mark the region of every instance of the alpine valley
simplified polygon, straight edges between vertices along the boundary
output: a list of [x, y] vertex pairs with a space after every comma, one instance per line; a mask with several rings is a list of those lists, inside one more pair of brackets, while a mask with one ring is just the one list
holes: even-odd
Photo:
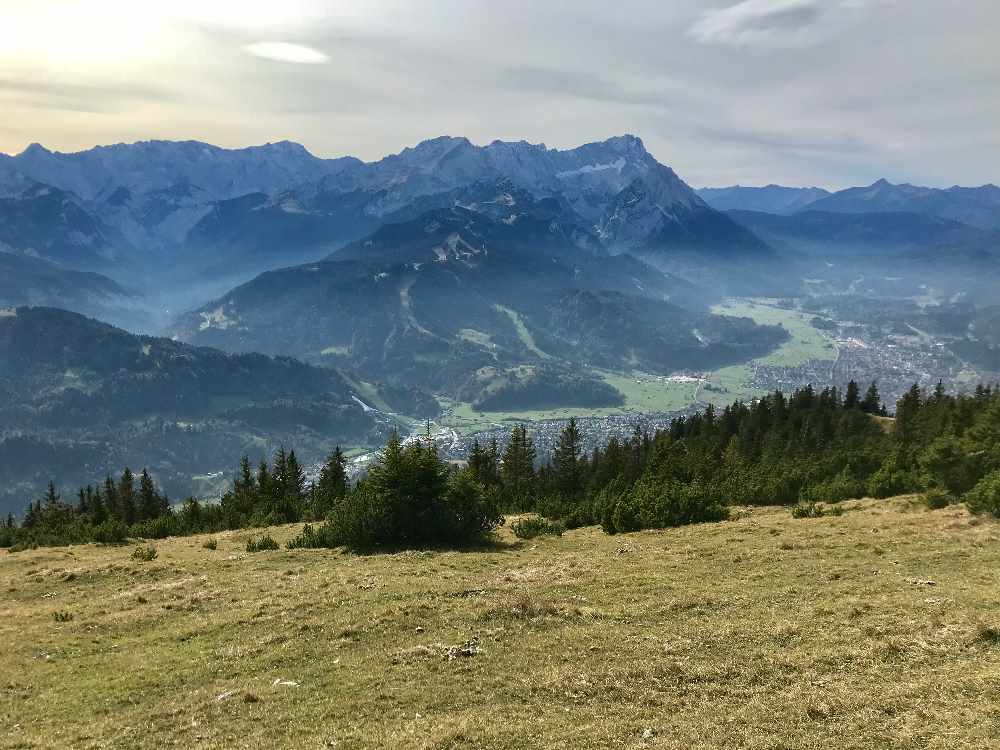
[[[918, 332], [945, 352], [921, 377], [969, 378], [994, 371], [998, 342], [982, 334], [994, 317], [1000, 231], [1000, 188], [937, 189], [880, 183], [834, 193], [818, 188], [725, 188], [696, 191], [648, 152], [638, 137], [626, 135], [564, 151], [519, 141], [475, 145], [465, 138], [440, 137], [371, 163], [350, 157], [322, 160], [290, 141], [232, 151], [199, 142], [148, 141], [65, 154], [35, 144], [16, 156], [0, 156], [0, 371], [1, 509], [18, 510], [47, 470], [66, 488], [120, 467], [146, 465], [172, 494], [212, 494], [229, 475], [234, 455], [267, 455], [279, 445], [293, 446], [307, 462], [317, 462], [336, 444], [364, 453], [394, 429], [417, 430], [430, 419], [462, 451], [460, 435], [524, 420], [560, 419], [571, 413], [643, 418], [758, 394], [774, 380], [815, 377], [767, 368], [830, 366], [829, 380], [841, 380], [846, 341]], [[892, 300], [884, 313], [861, 316], [865, 300]]]

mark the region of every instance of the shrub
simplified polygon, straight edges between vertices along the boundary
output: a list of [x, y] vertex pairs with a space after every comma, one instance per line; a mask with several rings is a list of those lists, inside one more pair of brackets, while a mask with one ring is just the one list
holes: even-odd
[[792, 517], [797, 519], [818, 518], [829, 516], [833, 516], [838, 517], [843, 515], [845, 511], [843, 507], [837, 505], [826, 507], [821, 504], [813, 502], [801, 502], [792, 507], [791, 512]]
[[818, 518], [825, 516], [824, 511], [822, 506], [814, 502], [801, 502], [794, 506], [791, 511], [792, 517], [797, 519]]
[[322, 539], [322, 546], [343, 546], [362, 551], [384, 548], [415, 548], [439, 545], [460, 546], [480, 541], [502, 522], [495, 493], [486, 494], [468, 471], [453, 473], [439, 457], [434, 444], [416, 441], [404, 447], [394, 434], [366, 479], [335, 505], [325, 525], [314, 533], [320, 536], [302, 542]]
[[131, 558], [136, 561], [149, 562], [154, 560], [157, 558], [158, 554], [156, 547], [152, 545], [138, 546], [132, 553]]
[[859, 498], [865, 495], [867, 490], [866, 483], [854, 478], [846, 467], [839, 474], [826, 480], [803, 488], [799, 499], [807, 503], [825, 502], [834, 503], [846, 500]]
[[894, 454], [888, 457], [879, 468], [869, 478], [867, 485], [868, 494], [872, 497], [879, 499], [887, 498], [902, 494], [918, 486], [914, 476], [899, 465], [899, 458]]
[[330, 548], [339, 546], [332, 534], [332, 528], [329, 523], [316, 527], [307, 523], [300, 534], [288, 541], [286, 545], [287, 549], [307, 549]]
[[126, 543], [128, 531], [126, 526], [118, 520], [107, 520], [93, 528], [93, 539], [96, 543], [114, 545]]
[[558, 495], [552, 494], [543, 496], [537, 501], [535, 510], [540, 515], [547, 518], [559, 519], [566, 528], [577, 528], [595, 524], [597, 520], [592, 511], [591, 503], [572, 502]]
[[151, 539], [163, 539], [183, 533], [183, 529], [179, 525], [178, 519], [174, 514], [170, 513], [169, 514], [146, 520], [140, 523], [133, 525], [129, 531], [132, 536], [137, 537]]
[[919, 462], [929, 483], [941, 487], [953, 496], [959, 495], [971, 489], [975, 482], [975, 463], [959, 439], [949, 435], [943, 435], [934, 439], [920, 454]]
[[265, 534], [258, 538], [252, 538], [248, 540], [246, 547], [247, 553], [254, 553], [264, 551], [272, 551], [280, 549], [278, 544], [269, 534]]
[[74, 619], [74, 615], [67, 611], [57, 611], [53, 613], [53, 619], [57, 622], [63, 623], [72, 621]]
[[941, 509], [946, 507], [955, 501], [954, 497], [946, 491], [938, 488], [932, 488], [924, 493], [923, 500], [928, 509], [935, 510]]
[[673, 480], [661, 481], [651, 478], [644, 478], [632, 490], [621, 495], [608, 519], [606, 513], [602, 514], [602, 525], [610, 520], [610, 524], [604, 528], [610, 533], [622, 533], [648, 528], [664, 528], [696, 523], [721, 521], [729, 518], [729, 512], [715, 487], [696, 481], [688, 484]]
[[532, 539], [541, 536], [549, 535], [552, 536], [562, 536], [565, 530], [565, 526], [560, 522], [552, 522], [544, 518], [535, 516], [519, 520], [511, 527], [515, 536], [521, 539]]
[[990, 514], [1000, 519], [1000, 471], [994, 471], [983, 478], [968, 492], [962, 498], [971, 512], [978, 514]]
[[210, 538], [203, 543], [202, 547], [205, 549], [215, 551], [217, 548], [217, 542], [215, 538]]

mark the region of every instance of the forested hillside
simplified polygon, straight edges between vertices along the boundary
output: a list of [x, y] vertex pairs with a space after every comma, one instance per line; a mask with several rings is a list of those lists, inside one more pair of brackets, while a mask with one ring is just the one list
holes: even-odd
[[[278, 450], [273, 465], [241, 459], [231, 488], [216, 505], [188, 499], [179, 510], [169, 508], [144, 470], [137, 500], [131, 472], [81, 489], [74, 502], [63, 502], [51, 485], [44, 501], [32, 502], [22, 522], [7, 521], [2, 544], [16, 547], [84, 541], [116, 541], [306, 521], [322, 522], [290, 542], [294, 547], [343, 546], [365, 549], [480, 543], [501, 520], [500, 513], [533, 511], [564, 526], [600, 525], [610, 534], [720, 520], [729, 517], [731, 506], [788, 505], [798, 517], [836, 513], [837, 503], [848, 499], [922, 492], [930, 508], [964, 501], [972, 511], [1000, 515], [1000, 389], [981, 387], [972, 395], [947, 395], [942, 388], [924, 394], [915, 385], [897, 405], [895, 419], [888, 418], [874, 383], [863, 394], [853, 381], [846, 390], [803, 388], [788, 396], [778, 392], [756, 401], [675, 419], [668, 429], [651, 434], [638, 431], [629, 441], [612, 440], [606, 447], [584, 456], [575, 420], [568, 423], [552, 456], [540, 463], [530, 433], [521, 425], [504, 446], [475, 444], [466, 467], [456, 468], [439, 459], [433, 440], [401, 440], [394, 434], [366, 476], [353, 486], [348, 482], [344, 455], [333, 450], [317, 481], [308, 483], [293, 451]], [[558, 527], [542, 524], [535, 529], [547, 534]]]

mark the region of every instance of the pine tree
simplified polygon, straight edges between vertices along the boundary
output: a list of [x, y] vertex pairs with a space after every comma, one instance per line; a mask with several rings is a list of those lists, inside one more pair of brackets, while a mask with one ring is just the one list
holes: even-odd
[[846, 391], [843, 405], [845, 409], [854, 409], [860, 407], [860, 392], [859, 387], [856, 381], [851, 380], [848, 385]]
[[574, 502], [579, 499], [583, 488], [582, 471], [580, 456], [582, 448], [581, 441], [581, 436], [574, 417], [570, 419], [567, 425], [560, 434], [553, 456], [552, 464], [555, 474], [555, 479], [558, 491], [566, 499]]
[[98, 525], [107, 520], [108, 516], [107, 510], [99, 488], [95, 489], [88, 485], [86, 489], [86, 493], [88, 498], [89, 520], [93, 525]]
[[104, 504], [108, 517], [117, 520], [122, 520], [122, 511], [118, 499], [118, 493], [117, 488], [110, 474], [107, 474], [104, 483]]
[[121, 520], [127, 525], [131, 525], [136, 522], [138, 513], [137, 508], [134, 484], [134, 476], [127, 466], [124, 470], [118, 486], [117, 497]]
[[881, 403], [881, 397], [876, 382], [872, 382], [867, 391], [860, 405], [862, 410], [866, 413], [874, 415], [885, 415], [885, 410]]
[[314, 518], [325, 518], [340, 500], [348, 493], [348, 479], [346, 469], [346, 459], [339, 446], [329, 455], [321, 471], [318, 483], [314, 489], [312, 513]]
[[922, 395], [918, 385], [914, 384], [898, 403], [896, 414], [896, 434], [900, 441], [905, 444], [914, 441], [917, 436], [917, 422], [922, 404]]
[[41, 522], [42, 513], [41, 512], [41, 502], [37, 501], [33, 502], [29, 501], [26, 508], [22, 526], [27, 529], [31, 529], [37, 527]]
[[304, 473], [297, 460], [295, 452], [291, 450], [286, 459], [284, 475], [282, 479], [282, 486], [284, 491], [281, 508], [281, 515], [287, 523], [300, 521], [303, 514], [306, 482]]
[[163, 510], [160, 497], [157, 493], [153, 482], [146, 468], [143, 468], [140, 478], [139, 487], [138, 515], [141, 520], [158, 518], [162, 514]]
[[507, 500], [526, 507], [535, 479], [535, 468], [536, 452], [532, 438], [527, 432], [526, 427], [522, 424], [514, 428], [500, 461], [499, 473]]
[[468, 468], [471, 475], [474, 480], [485, 486], [489, 480], [489, 467], [488, 469], [489, 458], [488, 454], [481, 444], [478, 439], [474, 439], [473, 445], [470, 451], [468, 462]]
[[60, 504], [61, 498], [55, 487], [54, 483], [51, 480], [48, 484], [44, 501], [44, 506], [46, 510], [55, 509]]

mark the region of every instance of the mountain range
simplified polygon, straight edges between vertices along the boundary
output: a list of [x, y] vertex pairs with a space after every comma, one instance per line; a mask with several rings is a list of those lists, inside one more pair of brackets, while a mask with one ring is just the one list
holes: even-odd
[[[499, 140], [480, 147], [461, 137], [439, 137], [370, 163], [351, 157], [322, 160], [290, 141], [228, 150], [199, 142], [147, 141], [63, 154], [35, 144], [17, 156], [0, 156], [0, 351], [0, 410], [9, 486], [22, 489], [36, 480], [23, 440], [90, 470], [119, 463], [153, 463], [179, 493], [190, 491], [190, 477], [246, 450], [256, 455], [286, 440], [316, 459], [335, 443], [370, 445], [401, 419], [434, 416], [441, 398], [491, 412], [620, 406], [623, 400], [606, 373], [708, 370], [761, 357], [788, 339], [784, 329], [711, 313], [712, 304], [728, 296], [790, 297], [853, 290], [861, 269], [869, 287], [921, 295], [930, 276], [943, 298], [960, 295], [971, 304], [993, 300], [1000, 266], [1000, 189], [994, 187], [937, 189], [879, 183], [838, 192], [778, 186], [693, 189], [631, 134], [568, 149]], [[978, 332], [996, 316], [976, 316]]]
[[990, 184], [977, 187], [954, 186], [946, 189], [915, 186], [910, 184], [892, 184], [883, 178], [868, 186], [848, 188], [834, 193], [818, 188], [792, 188], [775, 185], [760, 188], [754, 187], [705, 188], [698, 191], [699, 196], [715, 209], [723, 211], [737, 210], [784, 214], [799, 212], [804, 210], [843, 214], [905, 213], [953, 221], [984, 230], [1000, 230], [1000, 187]]
[[[282, 352], [321, 363], [350, 364], [389, 382], [411, 383], [463, 400], [478, 401], [513, 370], [529, 365], [533, 374], [578, 371], [581, 364], [616, 370], [629, 366], [652, 371], [704, 368], [747, 359], [769, 350], [783, 339], [780, 331], [706, 313], [704, 293], [682, 279], [665, 274], [627, 254], [610, 255], [584, 225], [562, 223], [558, 202], [536, 199], [505, 181], [494, 185], [476, 184], [451, 207], [432, 209], [407, 222], [387, 225], [319, 262], [266, 273], [181, 319], [175, 334], [182, 339], [234, 351]], [[579, 384], [576, 378], [559, 400], [546, 406], [571, 405]]]

